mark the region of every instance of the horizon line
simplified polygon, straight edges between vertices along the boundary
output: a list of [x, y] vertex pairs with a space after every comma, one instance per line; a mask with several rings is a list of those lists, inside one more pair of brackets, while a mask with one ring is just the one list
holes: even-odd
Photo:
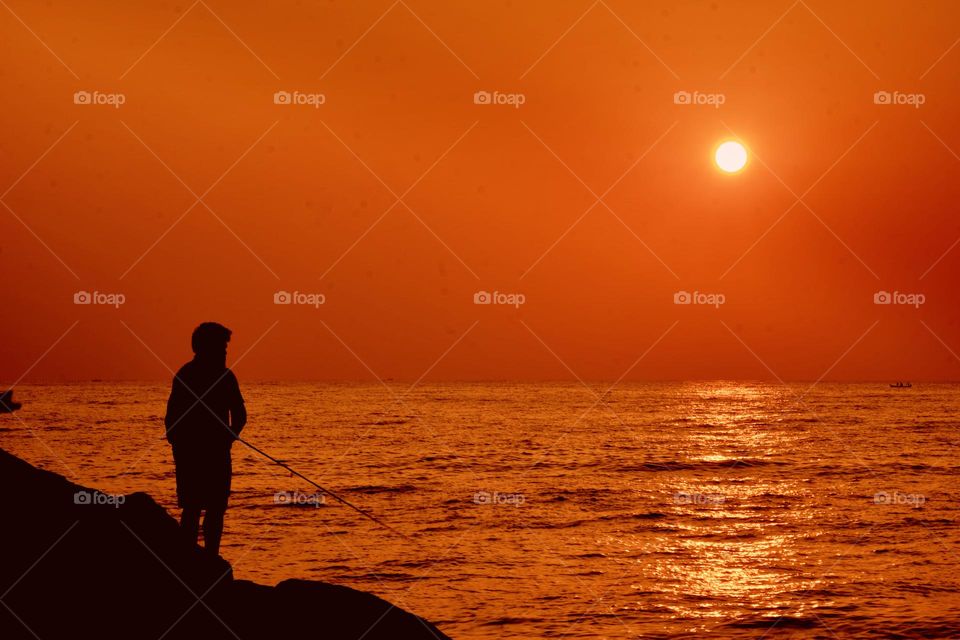
[[[778, 380], [771, 378], [665, 378], [659, 379], [617, 380], [600, 378], [586, 380], [545, 378], [541, 379], [525, 378], [466, 378], [422, 381], [416, 387], [434, 384], [494, 384], [498, 383], [521, 384], [567, 384], [580, 386], [598, 384], [617, 386], [635, 384], [729, 383], [734, 384], [757, 383], [777, 385], [792, 384], [813, 384], [817, 386], [825, 384], [887, 384], [901, 382], [916, 384], [960, 384], [960, 379], [902, 379], [876, 378], [820, 380], [799, 378]], [[270, 384], [299, 383], [304, 384], [409, 385], [417, 381], [412, 378], [385, 378], [378, 380], [343, 378], [244, 378], [244, 384]], [[14, 387], [0, 382], [0, 389], [36, 385], [75, 384], [114, 384], [119, 383], [168, 384], [172, 376], [161, 378], [76, 378], [58, 380], [50, 379], [18, 382]]]

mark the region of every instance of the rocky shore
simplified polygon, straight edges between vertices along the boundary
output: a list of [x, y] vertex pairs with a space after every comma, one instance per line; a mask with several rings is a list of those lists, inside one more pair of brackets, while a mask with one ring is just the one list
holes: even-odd
[[233, 578], [230, 565], [220, 557], [211, 556], [180, 538], [178, 523], [146, 493], [112, 496], [71, 483], [62, 476], [38, 469], [0, 448], [0, 490], [5, 514], [0, 540], [0, 639], [56, 640], [61, 638], [188, 639], [246, 640], [294, 638], [442, 640], [446, 638], [434, 625], [377, 597], [339, 585], [291, 579], [272, 587]]

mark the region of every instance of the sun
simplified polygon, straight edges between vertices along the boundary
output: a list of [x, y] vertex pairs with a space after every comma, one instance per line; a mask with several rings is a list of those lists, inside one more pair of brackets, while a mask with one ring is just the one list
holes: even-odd
[[746, 148], [740, 142], [734, 141], [726, 141], [719, 145], [715, 152], [715, 161], [718, 167], [723, 171], [727, 173], [735, 173], [741, 171], [747, 163], [748, 155]]

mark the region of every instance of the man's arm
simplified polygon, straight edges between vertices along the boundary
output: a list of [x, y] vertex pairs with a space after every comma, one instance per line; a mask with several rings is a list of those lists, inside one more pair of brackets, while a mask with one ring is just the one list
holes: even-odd
[[230, 382], [230, 398], [230, 417], [231, 431], [238, 438], [247, 421], [247, 415], [244, 400], [242, 396], [236, 376], [231, 371], [228, 377]]
[[168, 400], [165, 418], [166, 435], [168, 442], [174, 443], [173, 433], [185, 413], [189, 408], [187, 391], [181, 380], [175, 375], [172, 383], [171, 392]]

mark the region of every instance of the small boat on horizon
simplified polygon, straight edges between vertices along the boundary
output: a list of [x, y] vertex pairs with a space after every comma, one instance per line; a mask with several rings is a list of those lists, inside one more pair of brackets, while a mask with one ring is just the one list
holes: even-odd
[[12, 399], [13, 390], [11, 390], [0, 392], [0, 413], [11, 413], [21, 408], [21, 403], [15, 402]]
[[899, 381], [895, 383], [891, 383], [889, 386], [892, 388], [912, 388], [912, 384], [909, 382], [903, 383], [905, 382]]

